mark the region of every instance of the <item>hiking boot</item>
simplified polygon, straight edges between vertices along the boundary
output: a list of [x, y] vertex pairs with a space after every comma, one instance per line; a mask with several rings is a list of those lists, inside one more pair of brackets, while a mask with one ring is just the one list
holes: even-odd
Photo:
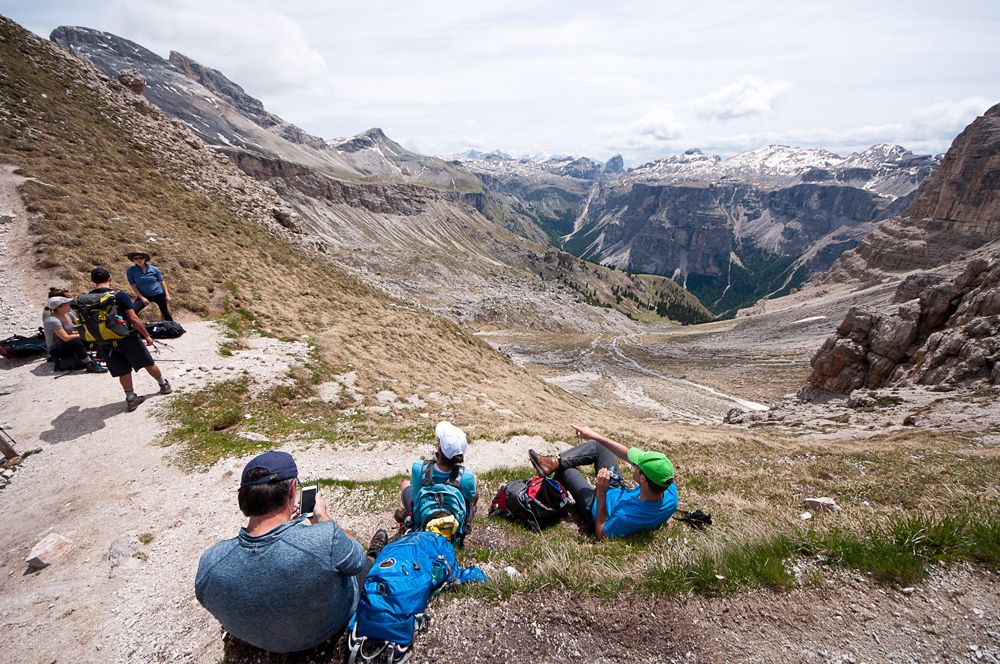
[[557, 456], [545, 455], [541, 455], [529, 448], [528, 454], [532, 465], [541, 476], [546, 477], [553, 474], [559, 470], [559, 459]]
[[87, 373], [105, 373], [109, 370], [92, 359], [86, 368]]
[[131, 412], [137, 409], [139, 405], [145, 401], [145, 397], [136, 395], [133, 399], [126, 398], [126, 406], [127, 412]]
[[367, 557], [376, 558], [384, 547], [388, 542], [388, 535], [387, 531], [383, 529], [379, 529], [375, 533], [372, 538], [366, 553]]
[[173, 391], [169, 381], [164, 380], [160, 385], [159, 394], [164, 395], [169, 394]]

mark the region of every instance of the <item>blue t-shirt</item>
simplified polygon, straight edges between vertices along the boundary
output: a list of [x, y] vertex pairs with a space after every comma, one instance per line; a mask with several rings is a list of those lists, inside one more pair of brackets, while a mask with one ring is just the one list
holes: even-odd
[[[424, 461], [419, 460], [412, 463], [411, 471], [411, 485], [413, 489], [413, 503], [415, 509], [420, 503], [420, 494], [422, 487], [422, 469]], [[468, 503], [476, 498], [476, 484], [474, 472], [464, 467], [463, 476], [458, 488]], [[433, 483], [446, 483], [450, 476], [450, 472], [441, 471], [433, 461], [432, 477]]]
[[[643, 501], [639, 499], [640, 487], [630, 490], [620, 487], [608, 488], [606, 499], [608, 518], [604, 526], [604, 535], [609, 538], [622, 537], [636, 533], [655, 529], [667, 521], [677, 509], [678, 503], [676, 484], [674, 482], [664, 493], [662, 501]], [[597, 500], [595, 499], [591, 510], [596, 521]]]
[[237, 537], [220, 542], [202, 554], [195, 582], [196, 598], [222, 625], [227, 632], [259, 648], [278, 653], [294, 652], [314, 647], [324, 642], [345, 626], [356, 608], [359, 597], [355, 576], [364, 568], [365, 554], [360, 545], [346, 535], [335, 522], [327, 522], [310, 525], [303, 523], [305, 516], [285, 523], [258, 537], [250, 536], [243, 528]]
[[126, 272], [126, 277], [129, 284], [137, 287], [140, 293], [145, 297], [157, 296], [164, 293], [162, 286], [163, 277], [161, 272], [154, 266], [147, 264], [145, 272], [136, 265], [129, 267]]

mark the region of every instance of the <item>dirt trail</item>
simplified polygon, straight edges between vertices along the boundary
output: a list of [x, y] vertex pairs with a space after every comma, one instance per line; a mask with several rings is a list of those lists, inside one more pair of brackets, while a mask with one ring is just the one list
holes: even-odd
[[30, 255], [27, 239], [28, 215], [16, 187], [25, 179], [13, 174], [13, 167], [0, 164], [0, 259], [0, 336], [1, 340], [15, 333], [26, 334], [41, 326], [41, 313], [46, 292], [36, 271], [27, 268]]

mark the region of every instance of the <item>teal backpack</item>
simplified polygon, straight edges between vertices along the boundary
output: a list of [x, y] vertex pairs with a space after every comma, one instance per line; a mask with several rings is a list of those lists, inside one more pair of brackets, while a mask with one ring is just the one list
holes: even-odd
[[453, 535], [453, 542], [456, 547], [462, 546], [470, 515], [465, 497], [459, 489], [464, 475], [464, 467], [460, 465], [455, 466], [445, 483], [436, 483], [433, 478], [433, 461], [423, 461], [421, 472], [421, 487], [419, 497], [419, 504], [415, 504], [413, 510], [413, 529], [419, 531], [425, 530], [428, 522], [436, 518], [448, 515], [455, 517], [459, 524], [459, 531]]

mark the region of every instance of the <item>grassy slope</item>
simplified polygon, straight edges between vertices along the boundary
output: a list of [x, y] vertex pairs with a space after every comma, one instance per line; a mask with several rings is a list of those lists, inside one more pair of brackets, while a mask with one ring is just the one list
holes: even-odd
[[[101, 81], [94, 70], [5, 19], [0, 24], [0, 104], [4, 120], [0, 143], [0, 162], [14, 164], [29, 180], [22, 191], [34, 216], [31, 222], [40, 267], [51, 267], [79, 289], [87, 286], [86, 274], [95, 263], [109, 265], [120, 285], [124, 280], [124, 253], [133, 246], [155, 247], [154, 262], [165, 272], [179, 305], [201, 315], [217, 315], [236, 310], [246, 311], [262, 328], [283, 337], [306, 333], [318, 335], [321, 355], [334, 368], [357, 368], [364, 383], [378, 382], [406, 394], [422, 383], [442, 392], [476, 390], [502, 401], [514, 393], [526, 402], [524, 411], [566, 413], [566, 397], [527, 375], [458, 326], [402, 305], [269, 231], [261, 222], [263, 216], [232, 192], [227, 183], [243, 176], [225, 159], [187, 144], [181, 132], [155, 110], [143, 116], [130, 107], [132, 97], [117, 83]], [[157, 245], [146, 245], [145, 230], [157, 233]], [[253, 192], [256, 184], [245, 180], [243, 185]]]

